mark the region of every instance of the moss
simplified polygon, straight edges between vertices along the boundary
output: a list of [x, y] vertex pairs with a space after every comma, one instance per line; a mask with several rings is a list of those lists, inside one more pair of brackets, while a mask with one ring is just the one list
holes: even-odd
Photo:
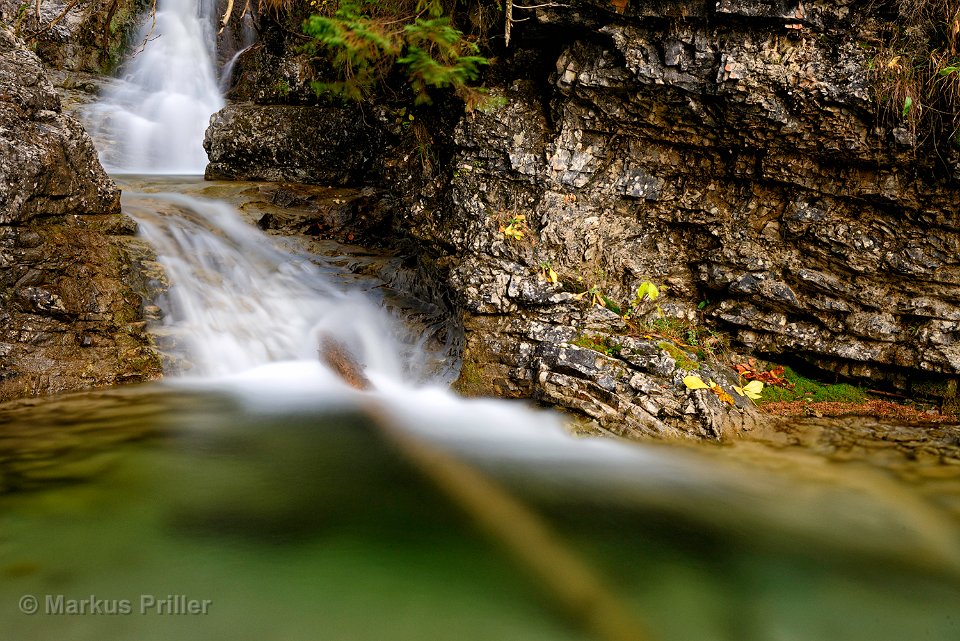
[[700, 365], [694, 360], [684, 351], [674, 344], [668, 341], [660, 341], [657, 346], [671, 356], [675, 360], [678, 367], [686, 371], [697, 371]]
[[699, 358], [705, 358], [709, 355], [713, 355], [716, 351], [725, 349], [729, 343], [729, 338], [722, 333], [691, 321], [679, 318], [663, 316], [648, 322], [647, 329], [675, 343], [682, 343], [690, 347], [694, 347]]
[[465, 397], [472, 397], [485, 396], [489, 395], [490, 386], [484, 373], [482, 366], [475, 362], [470, 360], [464, 360], [461, 366], [460, 374], [451, 386], [453, 390]]
[[760, 403], [771, 402], [806, 400], [813, 402], [863, 403], [866, 399], [866, 394], [863, 389], [846, 383], [834, 384], [826, 384], [801, 376], [787, 366], [784, 371], [784, 378], [793, 385], [792, 389], [768, 385], [764, 387]]
[[103, 52], [103, 58], [100, 66], [103, 73], [111, 74], [118, 68], [125, 58], [128, 50], [134, 44], [134, 40], [138, 32], [141, 19], [151, 8], [151, 3], [144, 0], [121, 0], [116, 6], [116, 10], [110, 18], [109, 24], [105, 25], [105, 32], [100, 37], [105, 39], [98, 43]]
[[619, 357], [622, 350], [622, 346], [614, 341], [611, 337], [582, 335], [572, 342], [573, 345], [593, 350], [610, 357]]

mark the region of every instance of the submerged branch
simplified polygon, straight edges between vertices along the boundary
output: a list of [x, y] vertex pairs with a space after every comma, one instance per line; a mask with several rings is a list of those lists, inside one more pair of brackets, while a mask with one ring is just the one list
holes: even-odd
[[[522, 566], [542, 582], [552, 597], [587, 629], [604, 641], [650, 641], [650, 635], [617, 596], [588, 565], [551, 530], [548, 524], [532, 510], [479, 470], [446, 451], [413, 435], [398, 425], [379, 404], [371, 403], [366, 412], [396, 449], [442, 492], [473, 519], [488, 536], [503, 547]], [[370, 390], [373, 386], [364, 374], [360, 365], [341, 342], [328, 335], [321, 337], [320, 358], [349, 385], [359, 390]]]

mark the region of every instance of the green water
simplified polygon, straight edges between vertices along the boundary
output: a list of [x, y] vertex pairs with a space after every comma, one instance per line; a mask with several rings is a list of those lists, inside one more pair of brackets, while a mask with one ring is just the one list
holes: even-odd
[[[181, 388], [148, 387], [0, 407], [0, 463], [4, 493], [0, 499], [0, 641], [150, 639], [552, 640], [597, 638], [501, 543], [479, 531], [470, 516], [357, 410], [316, 407], [282, 412], [259, 412], [228, 392], [188, 392]], [[667, 641], [960, 640], [960, 580], [956, 515], [882, 471], [821, 461], [760, 466], [713, 449], [626, 446], [626, 456], [603, 444], [588, 458], [565, 453], [597, 445], [581, 441], [536, 452], [535, 438], [501, 449], [453, 439], [444, 448], [470, 463], [527, 506], [650, 632], [649, 638]], [[56, 614], [61, 595], [64, 603], [94, 600], [128, 602], [129, 614]], [[173, 595], [207, 604], [205, 614], [164, 614], [153, 604]], [[25, 615], [18, 606], [25, 594], [37, 597], [39, 612]]]

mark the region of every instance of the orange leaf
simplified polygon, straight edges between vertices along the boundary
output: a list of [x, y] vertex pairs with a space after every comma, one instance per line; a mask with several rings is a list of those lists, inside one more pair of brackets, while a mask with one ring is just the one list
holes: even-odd
[[731, 395], [721, 388], [720, 385], [715, 383], [710, 388], [713, 393], [716, 394], [721, 401], [733, 405], [735, 404], [734, 400]]

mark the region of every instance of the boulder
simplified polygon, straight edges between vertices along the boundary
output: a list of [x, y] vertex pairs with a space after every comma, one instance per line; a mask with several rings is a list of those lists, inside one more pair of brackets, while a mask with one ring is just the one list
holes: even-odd
[[376, 128], [366, 124], [363, 113], [352, 107], [285, 105], [259, 105], [251, 103], [232, 103], [214, 115], [205, 136], [204, 145], [210, 161], [205, 173], [206, 179], [261, 180], [286, 180], [317, 184], [356, 185], [368, 180], [371, 167], [381, 149]]

